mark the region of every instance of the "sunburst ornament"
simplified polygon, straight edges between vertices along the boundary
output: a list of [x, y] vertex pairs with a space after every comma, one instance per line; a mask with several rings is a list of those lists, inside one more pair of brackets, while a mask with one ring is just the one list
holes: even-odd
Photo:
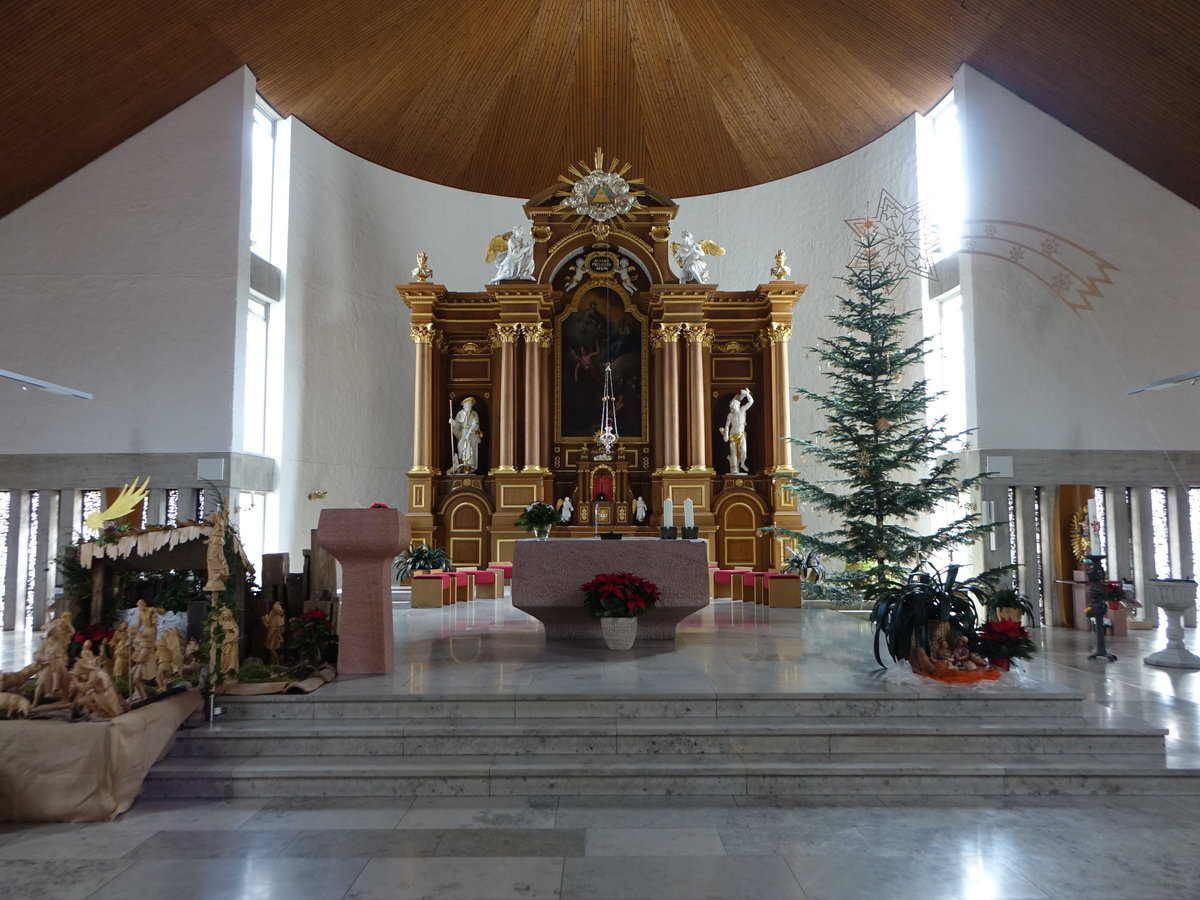
[[597, 147], [591, 169], [582, 161], [567, 168], [570, 175], [560, 175], [559, 180], [569, 186], [556, 194], [564, 199], [553, 209], [565, 217], [576, 215], [574, 224], [577, 228], [586, 217], [598, 223], [624, 224], [627, 220], [643, 213], [638, 208], [638, 198], [645, 195], [642, 178], [624, 178], [630, 167], [630, 163], [622, 163], [614, 156], [605, 169], [603, 149]]

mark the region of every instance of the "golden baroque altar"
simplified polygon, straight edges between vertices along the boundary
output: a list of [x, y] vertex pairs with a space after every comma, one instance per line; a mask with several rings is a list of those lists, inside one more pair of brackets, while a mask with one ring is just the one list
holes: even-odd
[[[533, 500], [571, 501], [569, 524], [555, 526], [555, 537], [590, 536], [597, 530], [657, 536], [664, 500], [671, 498], [678, 526], [685, 499], [689, 499], [710, 559], [725, 566], [777, 567], [784, 552], [778, 540], [759, 534], [764, 525], [803, 528], [795, 497], [781, 489], [791, 465], [788, 353], [794, 306], [805, 290], [777, 259], [776, 279], [747, 292], [722, 292], [716, 284], [680, 280], [671, 268], [672, 224], [679, 206], [624, 174], [614, 159], [606, 170], [599, 150], [594, 165], [569, 169], [575, 178], [541, 192], [524, 205], [532, 248], [532, 277], [495, 281], [479, 292], [451, 292], [431, 280], [423, 253], [411, 283], [396, 286], [410, 312], [415, 355], [413, 463], [408, 475], [408, 515], [414, 539], [445, 547], [458, 567], [512, 560], [514, 542], [528, 534], [513, 522]], [[723, 430], [730, 403], [748, 388], [757, 402], [746, 409], [746, 474], [731, 473]], [[462, 471], [450, 420], [470, 397], [481, 434], [472, 471]], [[599, 442], [602, 400], [608, 394], [620, 440], [609, 454]], [[629, 194], [621, 206], [607, 206], [613, 183]]]

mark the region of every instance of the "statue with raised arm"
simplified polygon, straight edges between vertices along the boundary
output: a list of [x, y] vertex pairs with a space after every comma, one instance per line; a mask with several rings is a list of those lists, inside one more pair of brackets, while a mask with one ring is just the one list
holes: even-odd
[[753, 404], [754, 400], [748, 388], [742, 390], [731, 399], [725, 425], [718, 430], [728, 445], [728, 456], [731, 474], [749, 474], [747, 466], [748, 445], [746, 433], [747, 411]]
[[639, 524], [644, 522], [647, 518], [648, 512], [647, 506], [642, 496], [639, 495], [636, 499], [634, 507], [634, 518]]
[[560, 509], [560, 523], [565, 525], [569, 524], [573, 515], [574, 508], [569, 496], [562, 498]]
[[531, 237], [522, 226], [516, 225], [512, 231], [492, 237], [484, 261], [497, 264], [497, 273], [492, 283], [508, 280], [533, 280], [533, 253], [534, 243]]
[[474, 474], [478, 467], [478, 449], [483, 437], [478, 414], [474, 409], [476, 401], [474, 397], [468, 396], [462, 400], [460, 411], [449, 421], [455, 445], [453, 464], [447, 474]]
[[725, 250], [710, 240], [704, 239], [697, 242], [690, 231], [685, 231], [679, 242], [672, 243], [671, 250], [681, 271], [681, 283], [707, 283], [709, 278], [706, 255], [717, 256], [724, 255]]

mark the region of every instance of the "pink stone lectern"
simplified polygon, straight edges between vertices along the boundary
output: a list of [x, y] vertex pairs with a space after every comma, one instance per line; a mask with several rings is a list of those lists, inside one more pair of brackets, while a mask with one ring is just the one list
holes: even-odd
[[335, 557], [343, 568], [343, 581], [339, 623], [338, 670], [344, 674], [386, 674], [394, 669], [394, 645], [391, 600], [391, 568], [394, 557], [410, 544], [410, 525], [400, 510], [391, 508], [369, 509], [325, 509], [321, 511], [317, 532], [318, 544]]

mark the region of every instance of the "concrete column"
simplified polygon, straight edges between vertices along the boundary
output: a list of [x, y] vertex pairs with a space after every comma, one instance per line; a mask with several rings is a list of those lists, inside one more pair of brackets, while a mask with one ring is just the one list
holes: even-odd
[[28, 559], [29, 492], [20, 490], [10, 490], [9, 495], [7, 550], [7, 563], [4, 575], [3, 610], [3, 631], [14, 631], [19, 621], [23, 624], [24, 616], [25, 593]]
[[[1009, 564], [1009, 525], [1007, 519], [1007, 483], [986, 481], [981, 486], [980, 494], [981, 504], [981, 522], [986, 525], [991, 521], [996, 522], [996, 526], [991, 533], [982, 537], [982, 548], [983, 570]], [[987, 507], [982, 504], [993, 503], [993, 518], [989, 520], [983, 514]]]
[[515, 413], [514, 409], [515, 389], [515, 344], [521, 330], [521, 325], [513, 323], [502, 323], [495, 326], [492, 337], [494, 343], [498, 344], [500, 352], [499, 395], [496, 401], [499, 405], [499, 436], [497, 448], [497, 464], [491, 472], [508, 473], [516, 472], [515, 463]]
[[1121, 485], [1106, 485], [1106, 531], [1109, 539], [1106, 550], [1110, 579], [1132, 578], [1129, 548], [1132, 537], [1129, 510], [1125, 502], [1125, 487]]
[[[1188, 489], [1186, 485], [1175, 484], [1168, 489], [1168, 503], [1170, 522], [1172, 568], [1172, 578], [1194, 578], [1196, 570], [1192, 550], [1193, 539], [1190, 518]], [[1196, 628], [1197, 613], [1194, 607], [1183, 615], [1184, 627]]]
[[680, 355], [678, 342], [683, 326], [679, 324], [664, 324], [659, 326], [663, 337], [663, 393], [660, 406], [664, 430], [664, 447], [663, 470], [669, 472], [683, 472], [681, 461], [679, 407], [680, 383]]
[[543, 427], [541, 398], [547, 394], [549, 386], [544, 383], [544, 372], [542, 346], [548, 346], [551, 339], [551, 332], [545, 325], [538, 323], [522, 325], [525, 342], [524, 362], [526, 409], [524, 424], [524, 461], [523, 472], [542, 473], [546, 471], [541, 453]]
[[709, 438], [706, 428], [706, 383], [703, 360], [704, 341], [712, 337], [706, 325], [702, 324], [683, 325], [683, 334], [687, 343], [687, 388], [689, 451], [689, 471], [705, 473], [712, 471], [709, 458]]
[[432, 434], [431, 430], [432, 416], [432, 345], [437, 340], [438, 332], [436, 326], [427, 323], [411, 325], [411, 334], [415, 351], [413, 422], [413, 464], [410, 471], [414, 473], [432, 473]]
[[1157, 607], [1148, 600], [1148, 582], [1154, 579], [1154, 551], [1150, 486], [1134, 486], [1130, 488], [1131, 496], [1131, 523], [1133, 542], [1134, 569], [1132, 573], [1136, 596], [1144, 603], [1144, 617], [1147, 622], [1157, 627], [1158, 617]]
[[32, 625], [34, 629], [41, 630], [44, 626], [48, 603], [53, 594], [56, 573], [53, 558], [57, 552], [56, 539], [58, 527], [59, 503], [58, 492], [51, 490], [38, 491], [38, 521], [35, 542], [35, 556], [32, 566], [34, 586]]
[[791, 443], [784, 439], [791, 436], [790, 412], [790, 379], [788, 355], [788, 344], [791, 338], [792, 325], [771, 322], [761, 335], [770, 345], [770, 367], [768, 375], [772, 404], [772, 433], [767, 438], [770, 448], [767, 458], [776, 461], [769, 471], [773, 473], [791, 473], [795, 471], [792, 462]]

